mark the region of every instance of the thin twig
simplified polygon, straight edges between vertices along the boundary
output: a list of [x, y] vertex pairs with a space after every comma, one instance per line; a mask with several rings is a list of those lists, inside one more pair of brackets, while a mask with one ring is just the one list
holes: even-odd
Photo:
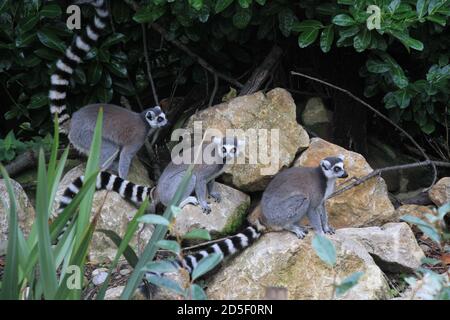
[[437, 171], [435, 163], [430, 159], [422, 147], [402, 128], [396, 124], [386, 116], [376, 109], [370, 105], [347, 90], [339, 87], [328, 82], [305, 74], [297, 72], [291, 71], [291, 74], [303, 77], [323, 84], [333, 88], [346, 94], [352, 98], [368, 108], [375, 113], [380, 117], [402, 132], [415, 146], [422, 154], [428, 164], [432, 167], [433, 173], [433, 179], [431, 185], [423, 191], [429, 190], [436, 182], [437, 178]]
[[172, 39], [164, 28], [156, 23], [151, 24], [151, 26], [154, 30], [160, 33], [166, 40], [174, 45], [186, 53], [191, 57], [197, 61], [200, 65], [211, 73], [216, 75], [220, 78], [232, 84], [239, 89], [243, 87], [243, 84], [236, 80], [218, 71], [213, 67], [205, 60], [191, 50], [185, 45], [176, 39]]
[[355, 187], [376, 176], [379, 176], [381, 173], [389, 171], [409, 169], [423, 166], [427, 166], [431, 164], [435, 167], [437, 166], [444, 167], [450, 167], [450, 162], [436, 161], [424, 161], [422, 162], [414, 163], [402, 165], [393, 166], [377, 169], [373, 171], [369, 174], [360, 178], [351, 178], [355, 181], [336, 191], [327, 198], [331, 198], [341, 194], [344, 192], [349, 190]]
[[208, 105], [210, 107], [212, 106], [214, 99], [218, 89], [218, 78], [217, 74], [214, 74], [214, 85], [213, 89]]
[[143, 38], [144, 54], [147, 70], [147, 75], [149, 79], [155, 103], [155, 105], [159, 105], [159, 101], [155, 86], [152, 75], [151, 71], [151, 67], [148, 52], [147, 41], [146, 24], [141, 24], [143, 34]]

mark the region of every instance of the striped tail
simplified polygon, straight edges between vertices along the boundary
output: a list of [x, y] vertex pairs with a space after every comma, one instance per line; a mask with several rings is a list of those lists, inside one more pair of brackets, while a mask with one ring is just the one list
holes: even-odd
[[[114, 191], [124, 198], [137, 204], [142, 203], [146, 197], [150, 197], [153, 188], [135, 184], [108, 172], [100, 172], [96, 179], [96, 190], [105, 190]], [[84, 181], [84, 176], [79, 176], [67, 187], [63, 194], [59, 199], [58, 209], [56, 211], [56, 216], [60, 214], [72, 201], [81, 189]], [[72, 216], [57, 237], [55, 244], [60, 240], [62, 236], [69, 226], [72, 220]]]
[[70, 119], [70, 117], [67, 111], [66, 100], [67, 90], [71, 76], [77, 66], [85, 56], [96, 43], [102, 30], [106, 27], [108, 20], [109, 13], [107, 7], [106, 0], [92, 0], [88, 1], [81, 1], [80, 3], [88, 2], [95, 7], [95, 14], [93, 22], [89, 23], [80, 35], [75, 36], [74, 40], [65, 52], [65, 56], [57, 61], [56, 66], [56, 70], [51, 76], [51, 87], [49, 91], [50, 111], [53, 117], [56, 115], [58, 116], [58, 122], [60, 126]]
[[[221, 255], [223, 259], [242, 251], [256, 241], [261, 235], [256, 228], [249, 226], [240, 233], [228, 237], [213, 244], [208, 246], [204, 249], [192, 254], [188, 255], [183, 258], [172, 261], [172, 264], [178, 269], [184, 269], [188, 271], [190, 276], [201, 259], [213, 253], [217, 253]], [[163, 276], [163, 274], [157, 274], [153, 272], [148, 272], [147, 275], [156, 275]]]
[[[137, 204], [142, 203], [146, 197], [150, 197], [153, 188], [135, 184], [118, 176], [107, 172], [101, 171], [97, 177], [96, 182], [96, 190], [107, 190], [116, 192], [125, 199]], [[59, 204], [57, 214], [61, 213], [71, 202], [81, 189], [84, 180], [84, 176], [80, 176], [73, 181], [67, 188], [59, 200]]]

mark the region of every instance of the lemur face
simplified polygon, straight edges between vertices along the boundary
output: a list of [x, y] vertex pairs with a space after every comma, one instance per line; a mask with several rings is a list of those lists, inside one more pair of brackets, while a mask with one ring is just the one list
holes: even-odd
[[323, 173], [327, 179], [347, 178], [349, 176], [348, 175], [344, 168], [344, 156], [340, 155], [336, 157], [328, 157], [322, 160], [321, 159], [320, 165]]
[[146, 121], [147, 121], [151, 128], [159, 128], [164, 126], [168, 123], [167, 122], [166, 116], [159, 106], [149, 109], [145, 114]]
[[225, 138], [214, 137], [213, 141], [217, 146], [218, 153], [220, 157], [224, 159], [228, 159], [237, 158], [244, 147], [245, 141], [237, 139], [236, 137], [223, 137]]

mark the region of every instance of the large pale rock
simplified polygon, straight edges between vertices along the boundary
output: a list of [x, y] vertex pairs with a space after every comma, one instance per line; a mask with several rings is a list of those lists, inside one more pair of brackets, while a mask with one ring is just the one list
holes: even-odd
[[[266, 287], [286, 287], [288, 292], [288, 299], [329, 299], [333, 298], [334, 271], [319, 259], [311, 245], [312, 234], [301, 240], [291, 233], [287, 232], [279, 233], [268, 233], [264, 235], [255, 243], [219, 271], [208, 285], [207, 294], [210, 299], [263, 299]], [[341, 299], [382, 299], [387, 297], [389, 289], [382, 272], [361, 244], [353, 240], [344, 238], [339, 235], [330, 237], [336, 248], [337, 256], [337, 263], [334, 269], [336, 273], [336, 281], [339, 282], [352, 273], [360, 271], [364, 272], [357, 285], [347, 292]]]
[[[383, 179], [379, 177], [375, 177], [362, 184], [339, 195], [328, 200], [326, 204], [331, 225], [336, 228], [368, 226], [379, 225], [387, 222], [396, 221], [397, 217], [393, 206], [388, 197], [386, 185]], [[362, 155], [354, 152], [348, 151], [343, 148], [328, 142], [319, 138], [313, 138], [309, 147], [295, 162], [294, 166], [307, 166], [311, 167], [318, 166], [322, 159], [329, 156], [335, 156], [341, 154], [345, 156], [344, 164], [350, 178], [354, 177], [358, 178], [366, 175], [373, 171]], [[343, 179], [338, 179], [336, 189], [345, 181]]]
[[[95, 229], [102, 229], [111, 230], [122, 236], [124, 235], [128, 224], [132, 219], [137, 211], [137, 207], [133, 204], [125, 200], [117, 193], [102, 190], [94, 193], [94, 197], [91, 215], [92, 216], [100, 210], [100, 216]], [[116, 252], [116, 246], [105, 234], [96, 231], [93, 236], [89, 253], [89, 261], [99, 263], [110, 261], [114, 259]], [[130, 169], [129, 175], [127, 179], [136, 183], [151, 186], [152, 184], [143, 165], [135, 158]], [[63, 178], [58, 188], [57, 197], [61, 196], [71, 182], [81, 175], [84, 175], [84, 165], [80, 165], [69, 171]], [[146, 242], [150, 239], [152, 232], [147, 225], [140, 234], [140, 250], [145, 246]], [[129, 244], [136, 250], [139, 236], [135, 235]], [[140, 224], [139, 231], [143, 227]], [[54, 209], [57, 209], [55, 203]]]
[[449, 202], [450, 202], [450, 177], [445, 177], [441, 179], [429, 190], [428, 194], [431, 200], [439, 207]]
[[407, 204], [401, 206], [396, 209], [399, 220], [402, 216], [406, 215], [410, 215], [414, 216], [423, 220], [426, 220], [426, 215], [436, 215], [436, 212], [435, 207], [431, 206], [426, 206], [411, 204]]
[[409, 272], [420, 267], [421, 261], [425, 256], [422, 250], [419, 246], [411, 229], [406, 223], [388, 223], [381, 227], [353, 228], [346, 228], [337, 230], [337, 234], [349, 238], [353, 239], [361, 243], [372, 256], [383, 271], [396, 272]]
[[[253, 135], [258, 137], [255, 144], [247, 140], [245, 156], [245, 164], [235, 164], [226, 169], [225, 180], [241, 190], [246, 191], [256, 191], [263, 190], [273, 176], [284, 166], [289, 166], [293, 161], [296, 154], [299, 150], [308, 146], [309, 142], [308, 134], [296, 121], [296, 106], [289, 92], [280, 88], [272, 90], [266, 94], [260, 92], [250, 95], [235, 98], [229, 101], [201, 111], [191, 117], [186, 127], [193, 129], [195, 121], [202, 121], [202, 129], [212, 128], [218, 130], [225, 135], [227, 129], [242, 129], [246, 134], [249, 130], [256, 130]], [[272, 164], [262, 163], [261, 154], [265, 155]], [[279, 151], [277, 156], [271, 142], [272, 138], [275, 145], [279, 145]], [[259, 130], [268, 130], [265, 140]], [[257, 163], [249, 163], [257, 153], [258, 155]], [[278, 137], [270, 132], [275, 129]], [[259, 142], [264, 148], [258, 147]], [[267, 151], [263, 152], [266, 145]]]
[[[11, 179], [11, 184], [12, 184], [17, 206], [16, 210], [18, 218], [18, 222], [21, 229], [25, 236], [28, 236], [35, 219], [35, 212], [25, 192], [20, 184]], [[8, 234], [9, 215], [10, 205], [9, 197], [6, 186], [5, 181], [0, 178], [0, 256], [6, 253]]]
[[234, 233], [240, 226], [245, 219], [246, 213], [250, 203], [250, 197], [244, 193], [225, 185], [216, 182], [216, 190], [221, 194], [221, 201], [217, 203], [211, 200], [210, 203], [211, 210], [210, 214], [206, 215], [199, 206], [188, 205], [184, 207], [177, 217], [172, 231], [176, 234], [182, 235], [194, 229], [205, 229], [209, 231], [212, 236], [219, 236]]

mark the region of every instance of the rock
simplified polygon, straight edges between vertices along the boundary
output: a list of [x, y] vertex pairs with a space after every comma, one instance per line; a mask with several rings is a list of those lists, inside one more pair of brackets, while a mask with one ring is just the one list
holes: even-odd
[[[289, 92], [280, 88], [272, 90], [266, 94], [259, 92], [249, 95], [235, 98], [229, 101], [201, 111], [191, 117], [187, 124], [186, 128], [194, 128], [194, 121], [202, 121], [202, 129], [211, 128], [216, 129], [225, 134], [227, 129], [240, 129], [246, 132], [250, 129], [255, 130], [253, 136], [258, 135], [258, 142], [265, 145], [276, 136], [271, 134], [271, 129], [276, 129], [280, 137], [274, 141], [279, 145], [279, 156], [272, 152], [272, 143], [268, 143], [267, 152], [256, 151], [257, 144], [246, 141], [245, 164], [234, 164], [225, 170], [224, 180], [243, 192], [264, 190], [272, 176], [278, 172], [281, 167], [291, 165], [297, 152], [301, 149], [306, 148], [310, 141], [307, 133], [296, 121], [296, 106]], [[275, 155], [275, 159], [270, 162], [279, 162], [271, 164], [261, 162], [261, 153], [265, 153], [270, 161]], [[258, 130], [262, 129], [268, 131], [266, 140]], [[257, 163], [250, 163], [250, 159], [256, 160], [256, 153], [258, 153]], [[253, 146], [256, 150], [249, 151]]]
[[410, 204], [412, 205], [403, 205], [396, 209], [399, 220], [402, 216], [406, 215], [410, 215], [414, 216], [423, 220], [426, 220], [426, 215], [428, 214], [435, 215], [435, 208], [432, 206], [428, 206], [416, 205]]
[[[288, 232], [274, 232], [265, 234], [254, 244], [231, 261], [216, 274], [208, 284], [207, 294], [210, 299], [263, 299], [266, 287], [287, 287], [289, 299], [328, 299], [332, 298], [334, 275], [332, 269], [319, 259], [311, 245], [312, 232], [302, 240]], [[383, 299], [389, 296], [389, 288], [382, 272], [362, 245], [351, 239], [347, 239], [339, 235], [330, 237], [336, 248], [337, 256], [337, 263], [335, 267], [337, 283], [357, 271], [364, 272], [357, 285], [347, 292], [341, 299]]]
[[425, 256], [422, 250], [419, 246], [411, 229], [406, 223], [388, 223], [381, 227], [353, 228], [348, 228], [337, 230], [337, 234], [360, 242], [373, 257], [378, 266], [384, 271], [389, 272], [410, 272], [420, 267], [421, 261]]
[[332, 128], [331, 124], [333, 115], [331, 111], [327, 110], [321, 98], [319, 97], [313, 97], [308, 100], [304, 109], [302, 113], [302, 124], [320, 137], [327, 140], [332, 138]]
[[212, 200], [210, 201], [211, 213], [207, 215], [203, 212], [199, 206], [188, 205], [184, 207], [177, 217], [172, 231], [181, 236], [194, 229], [205, 229], [209, 231], [212, 236], [220, 236], [234, 233], [240, 226], [245, 219], [246, 213], [250, 203], [250, 197], [244, 193], [222, 184], [216, 182], [216, 189], [221, 195], [221, 200], [218, 204]]
[[[151, 295], [151, 300], [179, 300], [185, 298], [180, 295], [166, 288], [162, 287], [154, 287], [151, 289], [155, 291]], [[187, 288], [190, 283], [190, 279], [189, 275], [187, 271], [180, 270], [179, 272], [173, 272], [164, 274], [164, 278], [165, 277], [172, 281], [176, 283], [182, 288]]]
[[[126, 286], [118, 286], [116, 287], [108, 288], [105, 294], [104, 300], [119, 300], [122, 293], [125, 287]], [[146, 300], [146, 298], [138, 288], [133, 295], [131, 299], [132, 300]]]
[[97, 286], [98, 286], [104, 283], [108, 275], [108, 269], [104, 268], [98, 268], [100, 269], [95, 269], [92, 273], [92, 277], [91, 279], [93, 284]]
[[449, 202], [450, 202], [450, 177], [445, 177], [441, 179], [429, 190], [429, 196], [432, 201], [439, 207]]
[[[388, 197], [386, 185], [383, 179], [379, 177], [375, 177], [356, 187], [328, 200], [326, 205], [328, 212], [331, 225], [336, 228], [370, 226], [383, 224], [387, 222], [396, 221], [397, 217], [396, 212]], [[344, 149], [319, 138], [313, 138], [308, 149], [302, 153], [300, 157], [295, 161], [294, 166], [319, 166], [320, 160], [328, 156], [335, 156], [341, 154], [345, 156], [345, 168], [348, 173], [350, 178], [355, 177], [361, 177], [366, 175], [373, 171], [362, 155]], [[340, 178], [337, 182], [336, 191], [344, 181]]]
[[[25, 237], [27, 237], [35, 220], [35, 211], [21, 185], [14, 180], [10, 179], [12, 185], [17, 206], [18, 223]], [[0, 178], [0, 198], [1, 196], [0, 205], [0, 256], [6, 254], [8, 234], [9, 214], [10, 205], [9, 198], [6, 186], [5, 181]]]
[[107, 289], [106, 294], [105, 292], [104, 300], [119, 300], [122, 293], [125, 287], [126, 286], [117, 286], [119, 287], [115, 287]]
[[448, 300], [448, 294], [445, 293], [445, 289], [447, 289], [447, 293], [450, 286], [450, 280], [449, 273], [438, 274], [433, 272], [428, 272], [420, 279], [410, 277], [407, 281], [410, 285], [401, 295], [401, 297], [397, 300]]
[[[101, 207], [100, 215], [96, 229], [102, 229], [111, 230], [122, 236], [124, 235], [129, 222], [137, 211], [137, 207], [133, 204], [123, 199], [119, 194], [102, 190], [95, 193], [91, 215], [92, 217]], [[117, 249], [115, 244], [105, 235], [99, 232], [95, 232], [93, 236], [89, 253], [89, 261], [97, 263], [105, 263], [114, 259]], [[130, 169], [128, 180], [145, 185], [152, 185], [152, 183], [148, 178], [147, 172], [141, 163], [135, 158]], [[84, 164], [69, 171], [63, 178], [58, 188], [57, 197], [61, 196], [70, 183], [79, 176], [84, 174]], [[141, 251], [153, 233], [147, 225], [140, 234], [140, 249]], [[137, 250], [138, 236], [135, 234], [130, 243], [133, 248]], [[137, 230], [141, 230], [142, 226], [141, 224]], [[56, 209], [56, 203], [53, 208]]]

